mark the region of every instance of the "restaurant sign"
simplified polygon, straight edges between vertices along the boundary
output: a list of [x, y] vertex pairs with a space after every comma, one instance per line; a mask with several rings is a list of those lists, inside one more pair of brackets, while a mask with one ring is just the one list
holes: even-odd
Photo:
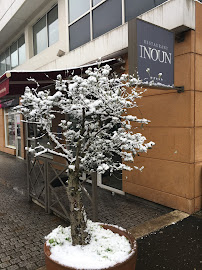
[[174, 34], [166, 29], [160, 27], [139, 19], [134, 19], [129, 22], [129, 46], [129, 70], [130, 74], [138, 74], [140, 78], [144, 83], [148, 83], [152, 81], [157, 84], [161, 85], [170, 86], [174, 86]]

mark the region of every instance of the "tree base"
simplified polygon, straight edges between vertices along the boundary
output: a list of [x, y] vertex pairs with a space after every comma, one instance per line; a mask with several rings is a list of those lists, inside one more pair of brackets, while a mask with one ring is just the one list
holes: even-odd
[[[117, 228], [110, 225], [103, 225], [103, 228], [106, 229], [110, 229], [112, 232], [117, 233], [122, 236], [125, 236], [129, 241], [131, 245], [132, 252], [130, 257], [126, 260], [111, 267], [110, 267], [98, 270], [135, 270], [136, 263], [137, 257], [137, 246], [136, 242], [132, 236], [132, 235], [127, 232]], [[49, 270], [77, 270], [77, 268], [74, 268], [62, 265], [55, 261], [50, 258], [51, 253], [49, 248], [45, 243], [44, 248], [46, 265], [46, 269]], [[83, 270], [89, 270], [84, 268]], [[96, 270], [96, 269], [97, 268], [93, 269]]]

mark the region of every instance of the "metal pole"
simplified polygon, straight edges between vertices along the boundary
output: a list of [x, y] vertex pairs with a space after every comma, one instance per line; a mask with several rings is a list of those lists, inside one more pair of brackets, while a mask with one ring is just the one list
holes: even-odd
[[48, 193], [48, 187], [49, 189], [48, 184], [48, 161], [45, 157], [44, 162], [44, 177], [45, 193], [45, 210], [47, 214], [49, 211], [49, 200], [48, 202], [49, 198]]
[[49, 215], [51, 212], [50, 208], [51, 200], [51, 190], [50, 186], [49, 173], [50, 164], [48, 160], [47, 158], [47, 173], [46, 182], [46, 186], [47, 202], [47, 211]]
[[91, 178], [92, 176], [92, 203], [93, 215], [93, 219], [94, 223], [96, 221], [98, 221], [98, 202], [97, 198], [98, 200], [97, 193], [97, 173], [95, 172], [96, 173], [92, 173]]
[[[31, 202], [32, 200], [32, 199], [30, 195], [31, 191], [30, 185], [31, 177], [30, 168], [31, 170], [31, 158], [29, 154], [28, 150], [26, 150], [26, 154], [27, 168], [27, 191], [28, 195], [27, 193], [28, 201]], [[25, 146], [28, 147], [28, 124], [26, 121], [25, 126]]]

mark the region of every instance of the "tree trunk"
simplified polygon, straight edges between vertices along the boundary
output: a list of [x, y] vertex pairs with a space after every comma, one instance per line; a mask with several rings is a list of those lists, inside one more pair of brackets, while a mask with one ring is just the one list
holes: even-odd
[[78, 174], [74, 171], [70, 170], [69, 174], [67, 192], [68, 197], [70, 205], [70, 219], [71, 229], [72, 243], [74, 246], [77, 245], [85, 245], [89, 243], [90, 237], [88, 233], [86, 232], [87, 220], [86, 214], [82, 201], [81, 189], [79, 185], [79, 179]]

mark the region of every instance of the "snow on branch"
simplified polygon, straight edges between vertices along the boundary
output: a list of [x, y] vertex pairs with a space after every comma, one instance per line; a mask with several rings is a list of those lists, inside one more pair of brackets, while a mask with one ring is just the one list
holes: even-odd
[[[77, 165], [81, 172], [91, 173], [96, 171], [102, 173], [108, 170], [111, 172], [122, 169], [131, 170], [138, 167], [134, 165], [129, 167], [128, 162], [134, 162], [134, 157], [140, 153], [145, 152], [155, 144], [152, 142], [146, 142], [146, 138], [140, 133], [134, 133], [134, 123], [138, 126], [140, 124], [148, 124], [149, 120], [135, 116], [128, 112], [133, 108], [139, 108], [135, 99], [139, 99], [144, 91], [139, 87], [141, 83], [140, 80], [126, 74], [119, 76], [112, 73], [110, 66], [106, 65], [104, 67], [96, 68], [89, 68], [84, 77], [78, 76], [74, 76], [65, 80], [58, 74], [54, 90], [43, 90], [26, 88], [19, 107], [20, 111], [24, 116], [25, 120], [31, 123], [37, 123], [37, 127], [45, 134], [47, 134], [52, 144], [52, 149], [47, 145], [42, 145], [39, 141], [37, 147], [41, 146], [40, 151], [38, 147], [34, 150], [38, 155], [42, 153], [47, 152], [62, 156], [67, 160], [72, 171]], [[114, 161], [115, 154], [120, 157], [119, 161]]]

